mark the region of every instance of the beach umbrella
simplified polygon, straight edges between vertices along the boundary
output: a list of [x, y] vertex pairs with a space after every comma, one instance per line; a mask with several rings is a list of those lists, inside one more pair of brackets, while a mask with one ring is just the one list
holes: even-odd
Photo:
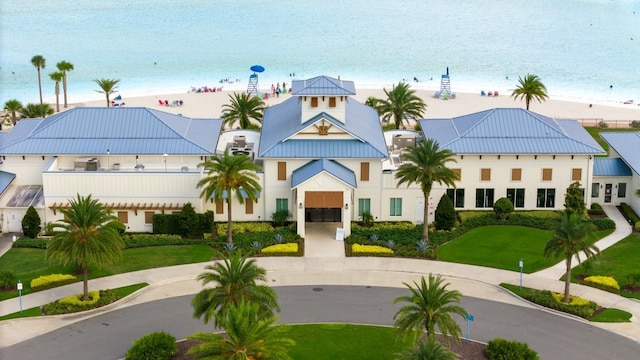
[[263, 66], [259, 65], [254, 65], [250, 67], [250, 70], [256, 72], [260, 73], [265, 71], [265, 68]]

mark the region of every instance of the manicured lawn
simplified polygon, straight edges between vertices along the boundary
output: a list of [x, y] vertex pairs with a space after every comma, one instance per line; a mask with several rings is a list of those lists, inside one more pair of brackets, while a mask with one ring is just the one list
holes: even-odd
[[322, 359], [347, 359], [351, 360], [394, 359], [395, 354], [405, 349], [409, 344], [394, 340], [398, 330], [388, 327], [381, 327], [345, 324], [314, 324], [310, 325], [288, 325], [282, 326], [288, 330], [286, 336], [293, 339], [297, 344], [288, 352], [293, 359], [318, 359], [320, 353]]
[[[180, 246], [161, 246], [138, 248], [124, 250], [122, 261], [116, 264], [108, 264], [101, 268], [90, 267], [89, 279], [123, 273], [153, 268], [209, 261], [215, 253], [211, 247], [204, 245], [182, 245]], [[59, 273], [64, 274], [73, 274], [74, 267], [48, 264], [45, 260], [45, 250], [37, 249], [14, 248], [0, 258], [0, 269], [13, 272], [18, 280], [24, 283], [23, 296], [32, 292], [29, 284], [31, 280], [40, 276]], [[0, 301], [19, 296], [16, 291], [10, 292], [0, 292]], [[81, 275], [76, 276], [81, 280]]]
[[[621, 287], [630, 283], [626, 276], [635, 273], [640, 273], [640, 235], [632, 234], [609, 248], [601, 252], [601, 254], [594, 259], [588, 260], [588, 266], [583, 263], [572, 270], [572, 282], [579, 282], [574, 276], [584, 274], [586, 267], [588, 275], [598, 275], [614, 277]], [[631, 294], [621, 291], [622, 296], [640, 299], [640, 293]]]
[[[10, 314], [0, 317], [0, 321], [5, 320], [18, 318], [22, 318], [43, 316], [40, 307], [34, 307], [27, 309], [23, 309], [22, 313], [18, 311], [18, 312]], [[136, 291], [149, 285], [148, 283], [139, 283], [119, 288], [112, 289], [115, 294], [120, 298], [123, 298], [131, 294]]]
[[[524, 261], [524, 273], [532, 273], [550, 266], [562, 260], [560, 259], [544, 259], [543, 250], [546, 243], [553, 235], [550, 231], [532, 228], [506, 225], [493, 225], [476, 228], [445, 244], [437, 250], [437, 256], [442, 260], [452, 262], [483, 266], [515, 271], [519, 271], [518, 262], [521, 257]], [[596, 231], [597, 240], [611, 233], [612, 230]]]

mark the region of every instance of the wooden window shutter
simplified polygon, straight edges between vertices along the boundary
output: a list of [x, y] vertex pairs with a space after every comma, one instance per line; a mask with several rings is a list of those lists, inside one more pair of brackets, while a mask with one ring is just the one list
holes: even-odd
[[128, 211], [118, 211], [117, 214], [118, 218], [122, 223], [127, 224], [128, 222]]
[[278, 162], [278, 170], [277, 179], [280, 180], [286, 180], [287, 175], [286, 172], [286, 162]]
[[153, 217], [155, 214], [155, 212], [151, 211], [145, 211], [145, 224], [153, 224]]
[[245, 199], [245, 214], [253, 214], [253, 207], [254, 203], [253, 201], [249, 199]]
[[520, 168], [515, 168], [511, 170], [511, 180], [514, 181], [521, 181], [522, 169]]
[[311, 97], [311, 107], [313, 108], [318, 107], [318, 98], [316, 97]]
[[582, 169], [580, 168], [576, 168], [572, 169], [572, 180], [575, 181], [581, 181], [582, 177]]
[[333, 108], [336, 107], [336, 98], [334, 97], [330, 97], [329, 100], [329, 107]]
[[360, 176], [360, 180], [363, 181], [369, 181], [370, 173], [370, 163], [368, 162], [361, 162]]
[[455, 168], [450, 170], [454, 171], [452, 172], [455, 173], [457, 175], [457, 179], [460, 180], [461, 180], [461, 168]]
[[545, 181], [551, 181], [552, 179], [552, 169], [550, 168], [544, 168], [546, 169], [542, 169], [542, 180]]
[[224, 212], [224, 200], [216, 200], [216, 206], [215, 213], [218, 214], [223, 214]]
[[491, 179], [491, 169], [490, 169], [485, 168], [481, 169], [481, 181], [490, 181]]

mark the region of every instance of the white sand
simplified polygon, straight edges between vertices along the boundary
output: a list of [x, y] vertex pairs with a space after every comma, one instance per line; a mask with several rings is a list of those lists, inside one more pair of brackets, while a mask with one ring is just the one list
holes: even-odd
[[[640, 120], [640, 108], [639, 104], [605, 103], [593, 103], [591, 107], [585, 103], [558, 100], [552, 98], [542, 103], [532, 102], [530, 106], [531, 111], [553, 118], [568, 118], [582, 120], [587, 125], [592, 125], [601, 120], [607, 121], [611, 127], [628, 127], [629, 120]], [[156, 95], [129, 98], [125, 96], [117, 102], [124, 102], [126, 107], [146, 107], [194, 118], [219, 118], [222, 113], [222, 106], [229, 103], [229, 95], [234, 91], [223, 91], [212, 93], [191, 93]], [[458, 93], [456, 99], [448, 100], [434, 99], [432, 90], [416, 90], [418, 96], [422, 97], [428, 106], [423, 118], [447, 118], [454, 117], [494, 108], [525, 108], [524, 101], [515, 100], [506, 93], [502, 93], [497, 97], [480, 96], [480, 94]], [[354, 99], [363, 102], [370, 96], [384, 98], [384, 92], [380, 89], [357, 89]], [[279, 98], [271, 97], [266, 101], [267, 105], [274, 105], [291, 97], [287, 94], [281, 94]], [[106, 103], [106, 98], [101, 100], [85, 102], [74, 106], [91, 106], [104, 107]], [[183, 100], [184, 106], [171, 106], [159, 105], [159, 100], [168, 100], [170, 104], [174, 100]]]

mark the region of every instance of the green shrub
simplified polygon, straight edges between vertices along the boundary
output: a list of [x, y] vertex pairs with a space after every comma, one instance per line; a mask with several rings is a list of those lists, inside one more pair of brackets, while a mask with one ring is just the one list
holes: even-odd
[[588, 220], [597, 228], [595, 229], [600, 230], [615, 229], [616, 225], [614, 221], [608, 218], [603, 218], [605, 219], [596, 219]]
[[291, 218], [291, 214], [288, 210], [284, 209], [285, 210], [281, 210], [274, 212], [271, 216], [272, 221], [274, 227], [285, 226], [289, 218]]
[[591, 207], [588, 211], [588, 214], [591, 215], [601, 215], [605, 214], [605, 213], [601, 205], [597, 203], [592, 203]]
[[52, 274], [50, 275], [45, 275], [31, 280], [30, 285], [31, 289], [36, 290], [42, 290], [64, 285], [72, 283], [77, 281], [77, 278], [75, 276], [68, 274]]
[[434, 225], [437, 230], [450, 230], [454, 227], [456, 219], [456, 214], [455, 209], [451, 200], [447, 194], [445, 193], [441, 198], [439, 202], [435, 211], [435, 216]]
[[616, 294], [620, 294], [620, 287], [617, 281], [613, 277], [601, 276], [589, 276], [583, 280], [584, 284], [593, 287], [606, 291], [611, 292]]
[[176, 344], [176, 340], [173, 335], [163, 332], [156, 332], [145, 335], [134, 341], [131, 348], [127, 351], [125, 360], [168, 360], [178, 353], [178, 348]]
[[200, 224], [198, 216], [190, 202], [183, 205], [180, 214], [175, 214], [177, 217], [177, 228], [178, 234], [184, 237], [188, 237], [192, 238], [200, 236], [205, 232], [200, 229]]
[[27, 248], [46, 249], [47, 245], [47, 240], [45, 239], [35, 239], [23, 237], [20, 237], [13, 243], [12, 247], [17, 248]]
[[41, 223], [41, 219], [38, 213], [33, 206], [29, 206], [22, 220], [22, 230], [25, 237], [32, 238], [36, 238], [42, 229]]
[[494, 203], [493, 208], [494, 211], [498, 216], [501, 220], [505, 220], [514, 210], [514, 206], [512, 202], [507, 198], [502, 197], [504, 198], [500, 198]]
[[264, 254], [274, 254], [287, 253], [291, 253], [295, 254], [298, 253], [298, 244], [296, 243], [286, 243], [282, 244], [277, 244], [266, 247], [260, 251]]
[[170, 215], [164, 214], [153, 214], [153, 222], [152, 226], [153, 230], [152, 230], [154, 234], [171, 234], [170, 225]]
[[113, 290], [101, 290], [97, 293], [99, 298], [97, 302], [92, 304], [86, 302], [81, 305], [76, 304], [64, 303], [57, 301], [44, 305], [43, 310], [44, 314], [49, 315], [68, 314], [92, 309], [104, 306], [113, 302], [120, 298]]
[[[275, 229], [270, 222], [232, 222], [232, 230], [233, 234], [248, 233], [273, 232], [275, 231]], [[218, 234], [226, 234], [227, 230], [227, 222], [215, 224]]]
[[363, 226], [368, 227], [372, 226], [374, 218], [372, 214], [370, 212], [366, 211], [362, 211], [361, 217]]
[[601, 129], [607, 129], [609, 127], [608, 123], [603, 120], [602, 119], [599, 123], [598, 121], [598, 127]]
[[538, 360], [539, 358], [538, 354], [527, 345], [529, 344], [522, 343], [515, 341], [511, 341], [500, 338], [492, 339], [487, 345], [487, 348], [485, 349], [485, 353], [490, 360]]
[[551, 292], [547, 290], [542, 291], [536, 291], [526, 292], [522, 294], [524, 298], [539, 305], [564, 312], [576, 315], [588, 320], [599, 307], [596, 303], [589, 301], [584, 305], [572, 305], [556, 300]]
[[630, 122], [629, 126], [634, 129], [640, 129], [640, 121], [636, 120], [634, 120]]
[[625, 203], [621, 203], [620, 207], [622, 208], [623, 212], [628, 219], [630, 219], [632, 224], [634, 224], [640, 221], [640, 219], [629, 205]]
[[66, 305], [72, 305], [82, 307], [91, 306], [97, 304], [100, 299], [100, 295], [99, 291], [88, 291], [88, 295], [90, 299], [88, 300], [83, 300], [83, 294], [77, 294], [63, 298], [57, 301], [61, 304]]
[[0, 290], [10, 290], [16, 286], [17, 286], [16, 278], [14, 273], [10, 271], [0, 271]]
[[136, 248], [152, 246], [179, 245], [185, 245], [202, 244], [207, 243], [201, 239], [183, 239], [180, 235], [158, 234], [133, 234], [131, 235], [125, 235], [123, 239], [125, 243], [125, 248]]
[[635, 225], [635, 229], [636, 231], [640, 231], [640, 221], [638, 222], [636, 222]]
[[388, 248], [382, 246], [376, 245], [369, 245], [353, 244], [351, 247], [351, 252], [353, 256], [384, 256], [388, 255], [390, 256], [394, 254], [394, 251]]

